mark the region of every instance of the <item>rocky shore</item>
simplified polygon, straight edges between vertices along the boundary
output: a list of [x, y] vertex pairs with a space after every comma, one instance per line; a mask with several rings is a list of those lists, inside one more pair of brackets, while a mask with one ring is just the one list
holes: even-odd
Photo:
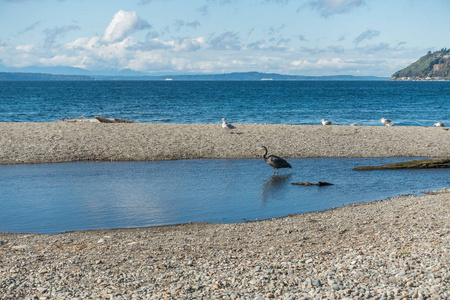
[[147, 228], [71, 232], [54, 235], [20, 234], [0, 234], [0, 299], [450, 299], [450, 188], [425, 196], [409, 196], [368, 203], [361, 203], [326, 211], [255, 222], [231, 224], [202, 224], [192, 223], [183, 225]]
[[342, 126], [259, 124], [233, 124], [238, 128], [228, 133], [224, 131], [219, 124], [166, 124], [138, 123], [134, 124], [120, 123], [115, 124], [101, 123], [76, 123], [61, 122], [57, 123], [0, 123], [0, 164], [63, 162], [95, 160], [108, 161], [142, 161], [183, 159], [234, 158], [256, 158], [260, 153], [254, 148], [263, 145], [267, 146], [270, 152], [287, 158], [294, 157], [378, 157], [412, 156], [425, 157], [450, 157], [450, 131], [441, 128], [425, 127]]
[[[102, 230], [70, 232], [52, 235], [0, 233], [0, 299], [450, 299], [450, 188], [420, 196], [411, 195], [368, 203], [360, 203], [325, 211], [255, 222], [226, 224], [190, 224], [147, 228]], [[122, 124], [0, 123], [0, 160], [1, 164], [55, 162], [85, 160], [151, 160], [197, 158], [233, 158], [256, 157], [255, 147], [264, 144], [274, 153], [287, 157], [312, 157], [317, 156], [344, 157], [431, 156], [450, 157], [450, 132], [437, 128], [395, 127], [307, 126], [252, 124], [236, 124], [237, 130], [232, 133], [225, 133], [218, 124]]]

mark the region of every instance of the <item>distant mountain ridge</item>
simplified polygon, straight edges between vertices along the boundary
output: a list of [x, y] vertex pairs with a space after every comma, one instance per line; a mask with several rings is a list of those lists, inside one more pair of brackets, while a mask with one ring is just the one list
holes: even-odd
[[423, 56], [418, 60], [407, 67], [394, 73], [392, 76], [392, 80], [450, 80], [450, 49], [443, 48], [439, 51], [433, 52], [429, 51], [426, 55]]
[[185, 75], [163, 76], [157, 76], [160, 78], [176, 80], [197, 80], [220, 81], [220, 80], [227, 81], [256, 81], [263, 80], [268, 81], [272, 80], [277, 81], [293, 81], [316, 80], [386, 80], [383, 78], [372, 76], [363, 76], [343, 75], [321, 76], [286, 75], [274, 73], [246, 72], [233, 72], [235, 73], [213, 74]]
[[247, 72], [240, 72], [220, 74], [207, 74], [185, 75], [162, 75], [155, 76], [136, 74], [129, 72], [124, 72], [119, 75], [62, 75], [42, 73], [1, 72], [0, 73], [0, 81], [66, 81], [111, 80], [129, 80], [164, 81], [174, 80], [179, 81], [266, 81], [321, 81], [354, 81], [361, 80], [365, 81], [376, 80], [388, 80], [389, 78], [370, 76], [337, 75], [327, 76], [313, 76], [291, 75], [285, 75], [273, 73]]
[[88, 76], [80, 75], [57, 75], [53, 74], [33, 73], [18, 73], [0, 72], [0, 81], [82, 81], [93, 80], [93, 78]]

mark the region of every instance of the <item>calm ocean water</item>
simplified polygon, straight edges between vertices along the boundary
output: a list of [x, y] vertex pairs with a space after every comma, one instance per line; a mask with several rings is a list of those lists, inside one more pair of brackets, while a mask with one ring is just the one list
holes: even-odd
[[86, 81], [81, 82], [0, 82], [0, 122], [51, 122], [58, 121], [63, 117], [75, 118], [82, 115], [88, 119], [97, 116], [121, 118], [141, 122], [176, 123], [217, 123], [224, 117], [234, 123], [319, 124], [322, 118], [332, 120], [335, 124], [348, 125], [354, 123], [362, 125], [381, 125], [378, 120], [383, 117], [392, 119], [396, 125], [411, 126], [431, 126], [438, 121], [450, 124], [450, 82], [401, 82], [379, 81], [263, 81], [224, 82], [217, 81]]
[[[293, 168], [281, 170], [277, 177], [262, 159], [187, 160], [152, 162], [92, 162], [26, 165], [0, 165], [0, 232], [25, 232], [54, 233], [71, 230], [137, 227], [194, 222], [241, 222], [323, 210], [356, 202], [380, 200], [405, 193], [417, 193], [423, 190], [442, 189], [450, 184], [450, 169], [426, 170], [402, 170], [352, 171], [355, 166], [384, 164], [412, 159], [408, 158], [310, 158], [306, 159], [288, 159]], [[290, 184], [299, 181], [326, 181], [335, 184], [330, 186], [300, 186]]]

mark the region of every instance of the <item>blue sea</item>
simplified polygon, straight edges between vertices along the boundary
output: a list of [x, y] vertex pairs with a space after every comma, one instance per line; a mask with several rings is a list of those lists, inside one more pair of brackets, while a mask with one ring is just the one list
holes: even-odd
[[[239, 160], [193, 160], [150, 162], [90, 162], [31, 165], [0, 165], [0, 232], [24, 232], [55, 233], [74, 230], [153, 226], [191, 222], [242, 222], [328, 209], [356, 202], [381, 200], [394, 196], [450, 187], [450, 169], [424, 170], [391, 170], [364, 172], [353, 171], [354, 166], [375, 165], [409, 160], [412, 158], [315, 158], [311, 159], [288, 159], [293, 168], [280, 170], [278, 177], [261, 159]], [[234, 123], [320, 124], [320, 119], [327, 119], [338, 125], [356, 124], [382, 127], [379, 118], [390, 118], [398, 126], [430, 126], [439, 121], [450, 125], [450, 82], [332, 81], [243, 81], [239, 82], [201, 81], [111, 81], [66, 82], [0, 82], [0, 122], [55, 122], [64, 117], [76, 118], [82, 116], [86, 118], [97, 116], [119, 118], [140, 122], [175, 123], [220, 123], [222, 116]], [[300, 181], [327, 181], [335, 185], [324, 187], [291, 185]]]
[[222, 117], [233, 123], [320, 124], [321, 119], [331, 120], [334, 124], [347, 125], [354, 123], [361, 125], [382, 125], [379, 121], [381, 117], [392, 119], [396, 126], [431, 126], [438, 121], [450, 124], [450, 82], [407, 82], [385, 81], [86, 81], [51, 81], [47, 82], [0, 82], [0, 122], [55, 122], [64, 117], [76, 118], [80, 116], [87, 118], [99, 116], [125, 119], [138, 122], [179, 123], [219, 123]]

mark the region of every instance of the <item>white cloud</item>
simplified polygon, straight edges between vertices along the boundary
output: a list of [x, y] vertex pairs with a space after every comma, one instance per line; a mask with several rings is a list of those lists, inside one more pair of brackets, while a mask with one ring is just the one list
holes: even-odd
[[319, 59], [317, 62], [317, 66], [321, 68], [342, 68], [348, 66], [349, 64], [353, 64], [356, 63], [352, 60], [348, 60], [346, 61], [340, 58], [335, 58], [331, 59]]
[[100, 44], [100, 39], [99, 37], [95, 37], [89, 38], [81, 37], [83, 38], [79, 38], [72, 42], [65, 44], [65, 48], [68, 49], [77, 50], [87, 50], [95, 48], [99, 46]]
[[201, 47], [205, 45], [205, 39], [201, 37], [200, 38], [194, 39], [184, 39], [174, 45], [174, 51], [181, 51], [190, 52], [199, 50]]
[[20, 45], [15, 48], [19, 51], [30, 52], [31, 52], [35, 50], [35, 46], [33, 45]]
[[6, 45], [0, 45], [0, 62], [6, 66], [19, 67], [17, 68], [26, 67], [35, 64], [40, 54], [38, 50], [33, 50], [35, 49], [33, 45], [23, 45], [15, 47]]
[[375, 30], [367, 30], [362, 33], [356, 38], [355, 37], [354, 43], [357, 44], [358, 44], [365, 40], [370, 40], [378, 36], [379, 36], [380, 32]]
[[[48, 44], [52, 45], [50, 51], [38, 44], [33, 45], [28, 42], [18, 46], [10, 46], [0, 43], [0, 62], [6, 66], [24, 67], [29, 66], [70, 66], [98, 72], [107, 69], [121, 70], [128, 69], [144, 72], [214, 73], [255, 71], [313, 75], [336, 74], [362, 74], [383, 75], [393, 67], [386, 60], [379, 59], [380, 55], [390, 55], [404, 49], [399, 47], [404, 43], [392, 47], [385, 43], [362, 45], [362, 41], [372, 40], [380, 34], [376, 30], [367, 30], [355, 38], [354, 48], [345, 48], [341, 45], [323, 46], [312, 45], [304, 35], [295, 34], [289, 37], [282, 35], [276, 27], [269, 27], [275, 35], [265, 34], [266, 39], [256, 36], [251, 29], [246, 39], [241, 39], [242, 31], [228, 31], [207, 36], [162, 38], [168, 35], [159, 35], [149, 31], [146, 37], [141, 40], [131, 34], [151, 26], [140, 18], [136, 13], [120, 10], [113, 17], [102, 35], [75, 38], [63, 45], [56, 42], [54, 38], [59, 38], [68, 31], [78, 29], [74, 26], [70, 27], [55, 27], [47, 32]], [[174, 20], [179, 29], [195, 28], [201, 24], [196, 21], [189, 23], [179, 20]], [[294, 48], [290, 45], [296, 41], [301, 41], [301, 46]], [[345, 1], [325, 1], [321, 3], [344, 3]], [[375, 53], [378, 59], [374, 61]], [[161, 31], [160, 27], [154, 29]]]
[[22, 34], [33, 30], [37, 28], [35, 27], [37, 27], [43, 22], [36, 22], [34, 23], [22, 30], [17, 33]]
[[296, 67], [300, 69], [308, 68], [309, 67], [312, 65], [309, 61], [305, 60], [297, 60], [290, 62], [290, 65]]
[[188, 27], [192, 28], [196, 28], [200, 26], [201, 26], [200, 22], [196, 20], [197, 21], [187, 22], [186, 22], [182, 20], [175, 20], [175, 27], [176, 27], [175, 31], [178, 32], [183, 28]]
[[216, 50], [237, 50], [241, 49], [241, 45], [239, 37], [237, 33], [232, 32], [228, 31], [214, 38], [209, 42], [212, 48]]
[[75, 25], [70, 25], [66, 26], [50, 28], [45, 29], [44, 32], [46, 36], [44, 44], [44, 48], [50, 48], [54, 45], [56, 38], [60, 36], [64, 36], [67, 32], [74, 30], [80, 30], [79, 26]]
[[330, 53], [331, 52], [338, 54], [342, 54], [346, 51], [345, 50], [342, 46], [331, 46], [327, 47], [327, 49]]
[[46, 66], [62, 66], [60, 65], [66, 66], [70, 66], [74, 65], [78, 62], [78, 58], [65, 55], [66, 54], [62, 54], [60, 55], [56, 55], [52, 57], [48, 58], [42, 57], [38, 59], [39, 64]]
[[311, 0], [309, 3], [310, 6], [315, 9], [324, 17], [328, 17], [337, 14], [348, 13], [354, 9], [364, 5], [366, 0]]
[[272, 3], [272, 2], [280, 5], [284, 5], [288, 4], [290, 0], [264, 0], [264, 2], [268, 3]]
[[332, 58], [330, 59], [318, 59], [317, 61], [313, 62], [306, 60], [296, 60], [291, 62], [290, 65], [300, 70], [309, 70], [326, 69], [332, 71], [338, 69], [348, 68], [355, 65], [355, 60], [346, 60], [339, 58]]
[[128, 36], [137, 31], [151, 27], [146, 21], [139, 18], [136, 12], [128, 12], [123, 10], [119, 10], [114, 16], [112, 20], [106, 29], [102, 38], [103, 42], [112, 43], [120, 41], [124, 39]]
[[[139, 4], [144, 4], [142, 5], [148, 4], [152, 2], [155, 2], [159, 0], [157, 0], [140, 0]], [[161, 1], [171, 1], [169, 0], [160, 0]]]
[[132, 58], [130, 60], [128, 64], [128, 68], [133, 70], [140, 71], [144, 72], [149, 70], [156, 71], [163, 69], [168, 63], [164, 56], [164, 52], [158, 51], [153, 51], [151, 52], [141, 52], [136, 55]]
[[402, 52], [401, 49], [395, 47], [391, 47], [389, 44], [385, 43], [380, 43], [378, 44], [368, 45], [364, 47], [360, 47], [356, 48], [356, 50], [364, 55], [372, 55], [377, 53], [388, 52], [391, 54], [389, 55], [395, 55], [395, 53], [400, 52], [398, 51]]

